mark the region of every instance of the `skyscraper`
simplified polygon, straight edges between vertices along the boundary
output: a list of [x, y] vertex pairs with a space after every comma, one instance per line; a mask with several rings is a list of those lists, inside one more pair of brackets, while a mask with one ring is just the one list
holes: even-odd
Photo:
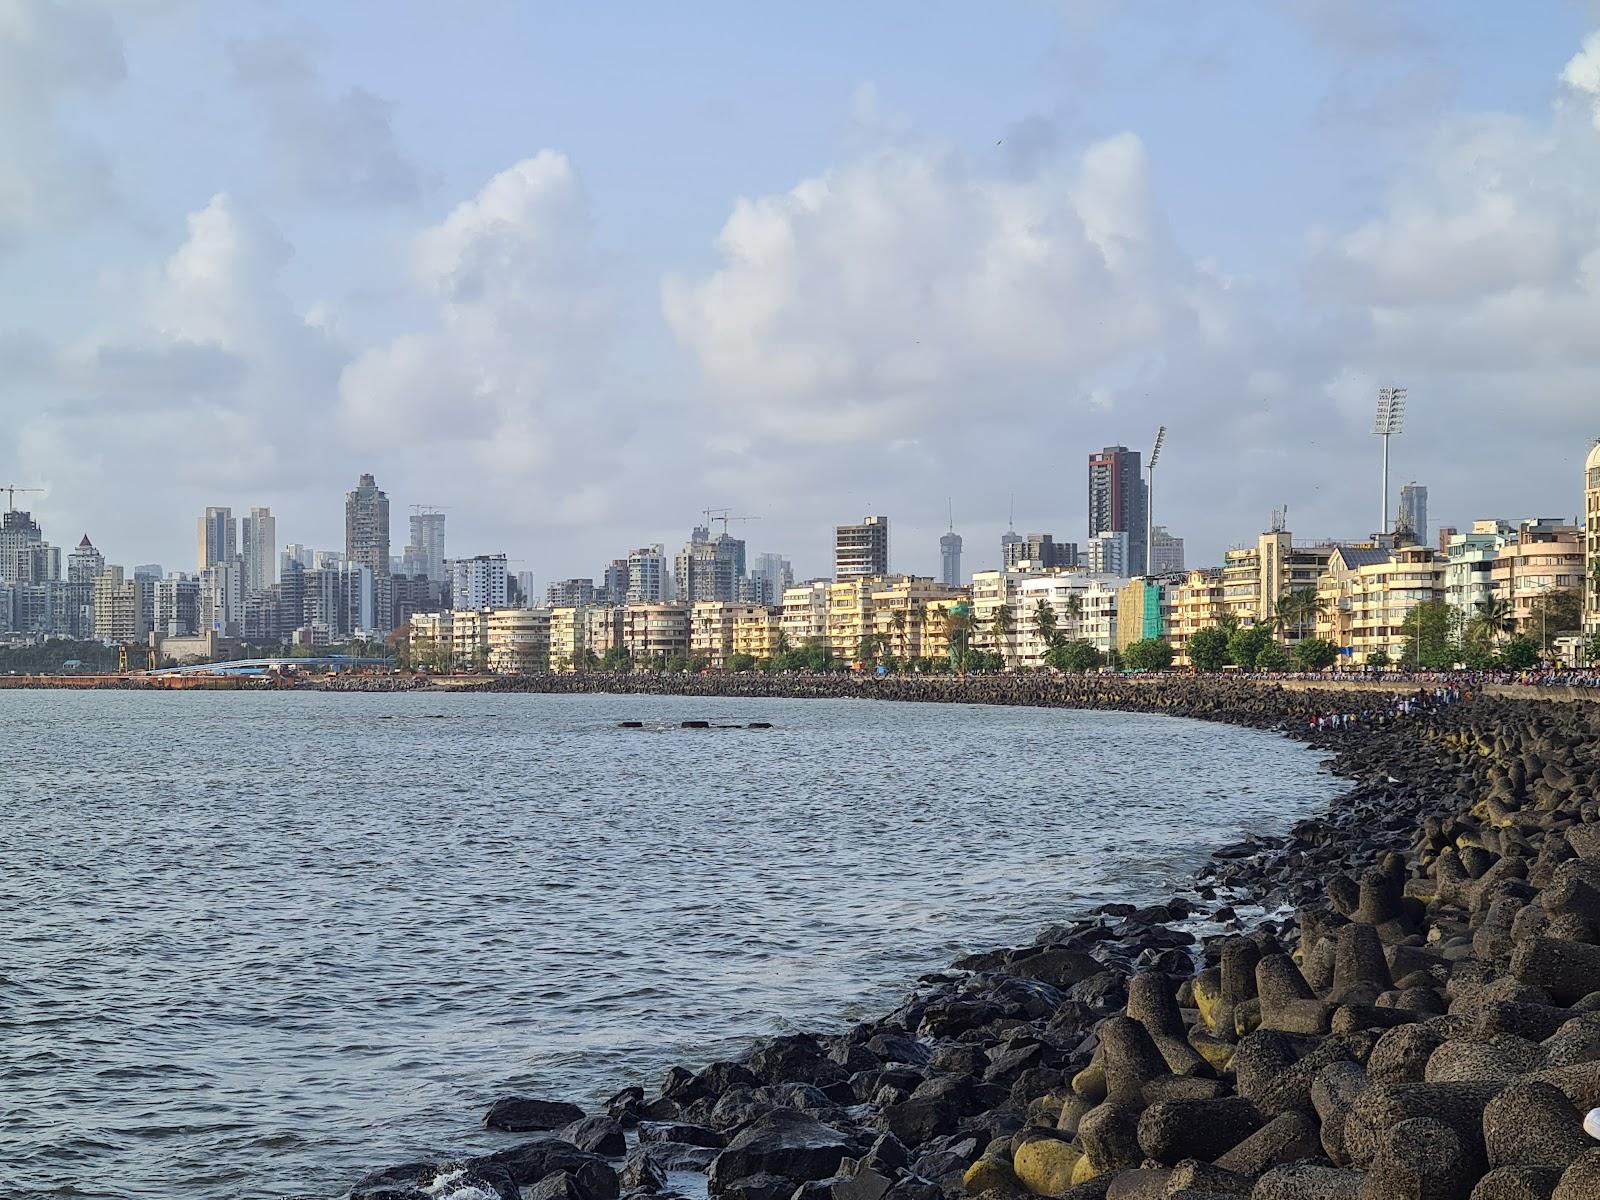
[[835, 580], [839, 581], [885, 575], [889, 574], [889, 529], [886, 515], [866, 516], [860, 524], [837, 526], [835, 532]]
[[789, 560], [776, 553], [763, 553], [755, 557], [749, 576], [762, 578], [766, 581], [759, 589], [767, 598], [763, 603], [776, 604], [780, 602], [784, 590], [794, 584], [794, 572]]
[[960, 587], [962, 576], [962, 556], [963, 538], [952, 529], [940, 537], [941, 573], [941, 581], [945, 586]]
[[373, 474], [362, 474], [357, 488], [346, 494], [346, 560], [368, 567], [372, 579], [374, 628], [383, 634], [392, 630], [392, 594], [390, 588], [390, 534], [388, 497], [376, 484]]
[[249, 515], [240, 520], [242, 569], [241, 585], [245, 598], [259, 595], [277, 581], [277, 569], [275, 520], [269, 507], [252, 507]]
[[1127, 534], [1125, 573], [1129, 575], [1144, 575], [1147, 569], [1146, 520], [1147, 488], [1141, 476], [1141, 454], [1122, 445], [1106, 446], [1089, 457], [1089, 536], [1091, 544], [1098, 535], [1105, 532], [1122, 532]]
[[730, 602], [736, 599], [738, 580], [742, 577], [745, 557], [745, 543], [725, 533], [712, 540], [706, 527], [697, 526], [688, 545], [676, 556], [674, 570], [678, 602], [721, 601]]
[[508, 581], [507, 556], [503, 554], [477, 556], [451, 561], [452, 587], [452, 608], [458, 611], [503, 608], [508, 605]]
[[1172, 535], [1165, 526], [1158, 525], [1152, 530], [1151, 538], [1149, 575], [1181, 574], [1185, 571], [1184, 538]]
[[71, 583], [92, 585], [105, 568], [105, 560], [103, 554], [95, 548], [85, 532], [78, 546], [68, 557], [68, 579]]
[[237, 555], [237, 529], [230, 507], [208, 507], [198, 524], [197, 553], [197, 568], [200, 572], [219, 563], [231, 562]]
[[[1423, 545], [1428, 541], [1427, 486], [1411, 482], [1401, 487], [1396, 527], [1397, 536], [1402, 529], [1409, 535], [1404, 544]], [[1403, 539], [1397, 538], [1397, 544]]]
[[1008, 516], [1008, 528], [1001, 538], [1000, 566], [1003, 570], [1013, 561], [1017, 552], [1012, 548], [1024, 539], [1015, 531], [1014, 508], [1014, 494], [1011, 500]]
[[410, 575], [425, 575], [431, 580], [442, 580], [444, 576], [445, 548], [445, 513], [423, 507], [412, 513], [409, 520], [410, 540], [403, 553], [405, 572]]
[[625, 597], [626, 603], [642, 603], [659, 602], [665, 599], [667, 571], [663, 545], [659, 544], [636, 549], [629, 554], [627, 562], [628, 571]]

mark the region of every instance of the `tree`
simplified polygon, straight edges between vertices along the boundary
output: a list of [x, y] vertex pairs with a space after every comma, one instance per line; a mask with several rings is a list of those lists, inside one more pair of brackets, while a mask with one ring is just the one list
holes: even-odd
[[1170, 666], [1173, 658], [1173, 650], [1170, 643], [1160, 638], [1149, 638], [1131, 643], [1123, 652], [1123, 662], [1131, 670], [1151, 671], [1164, 670]]
[[1051, 664], [1061, 670], [1080, 674], [1099, 667], [1104, 663], [1104, 656], [1087, 640], [1078, 639], [1062, 642], [1051, 649], [1048, 658]]
[[1309, 627], [1314, 627], [1316, 620], [1326, 609], [1326, 602], [1313, 587], [1301, 587], [1293, 590], [1279, 597], [1275, 609], [1273, 624], [1286, 636], [1293, 634], [1304, 638]]
[[1527, 632], [1537, 637], [1542, 648], [1547, 651], [1552, 638], [1575, 633], [1581, 629], [1583, 603], [1581, 594], [1573, 589], [1559, 588], [1546, 591], [1533, 598]]
[[995, 643], [995, 649], [1001, 659], [1003, 669], [1006, 658], [1008, 640], [1014, 632], [1015, 624], [1011, 606], [1003, 603], [994, 612], [991, 624], [991, 630]]
[[1256, 656], [1255, 665], [1256, 670], [1283, 670], [1289, 666], [1289, 656], [1282, 646], [1273, 641], [1268, 641], [1260, 650]]
[[1429, 601], [1414, 607], [1407, 613], [1400, 626], [1405, 641], [1401, 662], [1406, 669], [1442, 670], [1451, 668], [1459, 657], [1461, 619], [1459, 612], [1442, 601]]
[[1033, 614], [1035, 625], [1039, 636], [1047, 651], [1055, 645], [1057, 629], [1057, 619], [1053, 608], [1047, 600], [1041, 599], [1036, 602]]
[[1511, 670], [1527, 670], [1537, 665], [1540, 657], [1537, 643], [1531, 638], [1524, 635], [1518, 635], [1507, 640], [1501, 647], [1498, 655], [1501, 667]]
[[753, 670], [756, 664], [755, 657], [747, 653], [737, 653], [729, 657], [728, 668], [733, 673], [744, 673]]
[[908, 613], [903, 609], [897, 609], [891, 615], [890, 621], [897, 640], [897, 653], [903, 658], [906, 653], [906, 634], [908, 619]]
[[1516, 622], [1510, 605], [1505, 599], [1498, 597], [1489, 597], [1474, 604], [1474, 612], [1466, 627], [1465, 634], [1469, 641], [1483, 646], [1492, 647], [1500, 640], [1501, 636], [1514, 631]]
[[1307, 671], [1321, 671], [1332, 665], [1338, 659], [1338, 647], [1328, 640], [1318, 637], [1309, 637], [1301, 640], [1294, 645], [1292, 653], [1293, 661], [1299, 669]]
[[1228, 653], [1230, 661], [1243, 670], [1254, 670], [1257, 665], [1257, 660], [1264, 648], [1272, 643], [1271, 627], [1264, 623], [1237, 628], [1228, 639]]
[[952, 606], [945, 612], [945, 631], [950, 650], [949, 656], [952, 667], [961, 664], [970, 645], [974, 622], [970, 609], [963, 603]]
[[634, 665], [631, 653], [624, 646], [612, 646], [607, 649], [601, 659], [601, 666], [605, 671], [622, 672], [631, 671]]
[[1206, 672], [1218, 671], [1229, 662], [1228, 651], [1230, 632], [1219, 625], [1197, 631], [1189, 640], [1187, 649], [1190, 661], [1197, 671]]
[[1388, 668], [1391, 664], [1390, 656], [1385, 649], [1380, 648], [1367, 654], [1366, 665], [1382, 670]]

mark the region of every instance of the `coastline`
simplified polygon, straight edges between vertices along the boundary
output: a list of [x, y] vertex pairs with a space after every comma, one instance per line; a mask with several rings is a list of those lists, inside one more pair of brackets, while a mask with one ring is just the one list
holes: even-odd
[[1250, 899], [1295, 914], [1195, 942], [1189, 905], [1104, 905], [1097, 914], [1044, 929], [1034, 944], [972, 955], [925, 979], [894, 1013], [838, 1036], [795, 1035], [758, 1041], [741, 1061], [672, 1069], [654, 1097], [633, 1086], [577, 1125], [513, 1119], [510, 1128], [546, 1133], [520, 1146], [465, 1161], [411, 1164], [366, 1177], [351, 1194], [373, 1200], [437, 1196], [444, 1180], [461, 1195], [612, 1200], [621, 1192], [665, 1192], [668, 1171], [705, 1168], [712, 1196], [743, 1200], [921, 1200], [988, 1193], [1086, 1198], [1251, 1195], [1263, 1200], [1393, 1196], [1570, 1197], [1600, 1195], [1600, 1144], [1583, 1134], [1583, 1115], [1600, 1097], [1600, 711], [1587, 705], [1425, 694], [1404, 714], [1398, 698], [1173, 677], [1130, 682], [1094, 679], [870, 680], [848, 686], [822, 677], [580, 677], [495, 682], [482, 689], [755, 696], [834, 696], [1155, 712], [1278, 730], [1333, 754], [1332, 769], [1352, 785], [1326, 812], [1298, 821], [1289, 837], [1219, 848], [1195, 881], [1202, 900]]

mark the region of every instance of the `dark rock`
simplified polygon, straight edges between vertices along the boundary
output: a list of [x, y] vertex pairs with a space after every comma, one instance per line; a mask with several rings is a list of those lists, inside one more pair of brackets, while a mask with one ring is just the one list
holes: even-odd
[[483, 1121], [487, 1128], [512, 1132], [548, 1131], [558, 1129], [582, 1119], [585, 1113], [578, 1106], [563, 1102], [514, 1096], [501, 1098], [490, 1107]]
[[608, 1116], [594, 1116], [583, 1118], [563, 1128], [558, 1136], [583, 1150], [607, 1157], [620, 1157], [627, 1152], [626, 1139], [621, 1123]]
[[733, 1138], [717, 1156], [710, 1170], [709, 1185], [712, 1195], [737, 1195], [741, 1181], [762, 1176], [785, 1178], [796, 1181], [825, 1178], [835, 1171], [852, 1146], [840, 1132], [799, 1111], [778, 1109], [760, 1117]]

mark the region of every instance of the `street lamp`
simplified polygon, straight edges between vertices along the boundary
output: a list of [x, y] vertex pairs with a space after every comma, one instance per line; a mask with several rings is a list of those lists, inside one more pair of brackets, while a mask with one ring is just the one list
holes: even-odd
[[1382, 495], [1380, 535], [1387, 534], [1389, 529], [1388, 489], [1389, 485], [1389, 438], [1402, 432], [1407, 392], [1405, 387], [1385, 387], [1380, 389], [1373, 433], [1383, 439], [1382, 466]]

